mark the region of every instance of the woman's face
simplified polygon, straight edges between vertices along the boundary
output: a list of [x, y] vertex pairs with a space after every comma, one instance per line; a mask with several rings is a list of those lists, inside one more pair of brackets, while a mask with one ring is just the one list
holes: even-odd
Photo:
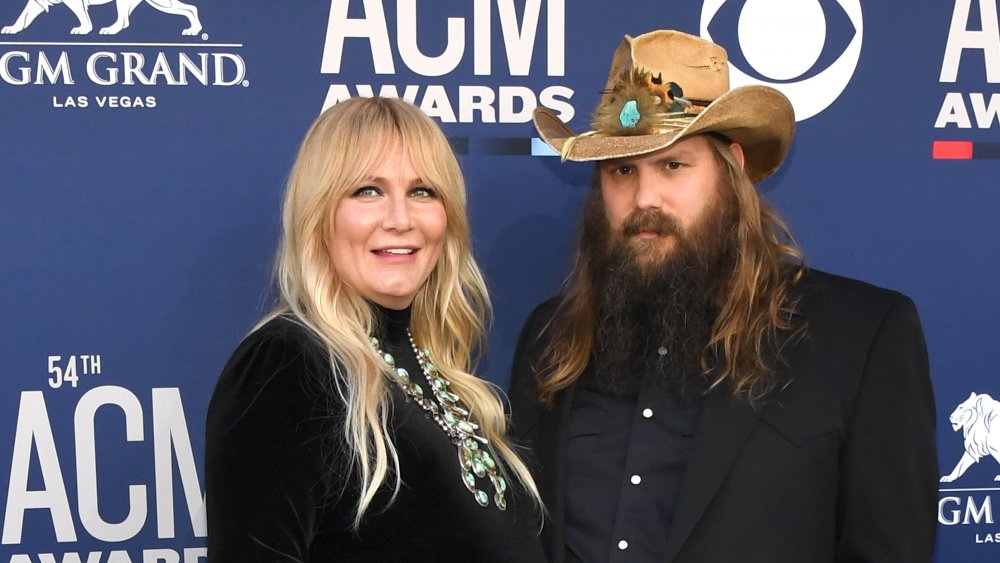
[[359, 183], [351, 188], [332, 211], [333, 228], [328, 242], [334, 269], [343, 280], [365, 298], [388, 308], [401, 309], [410, 305], [415, 295], [428, 278], [436, 265], [444, 240], [447, 223], [445, 208], [438, 193], [423, 182], [414, 169], [411, 160], [403, 152], [401, 143], [397, 141], [383, 162]]

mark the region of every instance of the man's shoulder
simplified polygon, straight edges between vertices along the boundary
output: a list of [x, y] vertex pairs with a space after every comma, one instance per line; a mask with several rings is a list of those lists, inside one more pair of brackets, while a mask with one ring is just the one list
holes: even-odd
[[901, 303], [912, 303], [909, 297], [895, 290], [878, 286], [868, 282], [815, 269], [810, 268], [805, 270], [798, 284], [799, 295], [805, 309], [824, 309], [829, 308], [867, 310], [883, 310]]
[[810, 269], [806, 271], [797, 286], [796, 312], [804, 322], [808, 332], [815, 341], [844, 342], [863, 347], [886, 327], [899, 325], [913, 331], [920, 331], [920, 322], [916, 307], [911, 299], [898, 291], [877, 286], [870, 283], [817, 270]]
[[543, 301], [535, 306], [525, 322], [525, 326], [532, 326], [541, 323], [546, 323], [554, 317], [560, 305], [565, 299], [565, 295], [555, 295]]
[[552, 330], [554, 322], [558, 322], [557, 318], [561, 307], [565, 299], [564, 295], [557, 295], [547, 299], [535, 306], [522, 325], [518, 343], [518, 349], [531, 348], [537, 348]]

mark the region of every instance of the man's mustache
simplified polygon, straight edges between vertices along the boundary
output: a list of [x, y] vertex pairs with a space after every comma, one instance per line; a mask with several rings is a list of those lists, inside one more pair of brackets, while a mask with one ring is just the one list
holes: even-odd
[[629, 214], [623, 222], [621, 229], [624, 236], [627, 237], [637, 236], [640, 232], [652, 232], [659, 236], [676, 235], [681, 233], [681, 228], [676, 218], [666, 214], [656, 209], [640, 209]]

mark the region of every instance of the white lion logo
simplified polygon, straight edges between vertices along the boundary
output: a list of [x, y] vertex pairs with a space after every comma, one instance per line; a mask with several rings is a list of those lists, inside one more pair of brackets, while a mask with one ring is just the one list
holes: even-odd
[[[1000, 464], [1000, 401], [995, 400], [986, 394], [977, 394], [973, 392], [967, 400], [957, 406], [949, 418], [954, 431], [963, 430], [965, 452], [950, 474], [941, 477], [940, 482], [951, 482], [964, 474], [968, 468], [985, 456], [991, 456]], [[1000, 482], [1000, 474], [993, 479]]]
[[27, 0], [25, 7], [15, 23], [0, 30], [1, 34], [16, 34], [28, 27], [41, 12], [48, 12], [50, 5], [65, 4], [78, 18], [80, 25], [71, 29], [71, 34], [78, 35], [87, 34], [92, 31], [93, 27], [88, 11], [91, 5], [100, 5], [114, 2], [117, 10], [117, 19], [113, 25], [99, 29], [101, 35], [114, 35], [129, 26], [129, 18], [132, 12], [137, 6], [145, 1], [151, 6], [165, 13], [186, 16], [191, 26], [183, 31], [183, 35], [196, 35], [202, 31], [197, 8], [177, 0]]

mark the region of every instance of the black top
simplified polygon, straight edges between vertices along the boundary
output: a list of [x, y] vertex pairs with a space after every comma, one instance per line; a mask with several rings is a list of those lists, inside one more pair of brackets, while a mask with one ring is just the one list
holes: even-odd
[[[538, 535], [539, 520], [528, 495], [516, 485], [507, 490], [508, 510], [480, 506], [463, 484], [456, 448], [441, 429], [393, 383], [389, 385], [392, 407], [389, 426], [398, 453], [403, 484], [395, 500], [390, 505], [391, 487], [383, 484], [357, 532], [352, 527], [358, 492], [356, 475], [349, 469], [343, 438], [345, 406], [333, 390], [331, 370], [324, 349], [309, 330], [287, 318], [278, 317], [245, 338], [221, 374], [209, 407], [206, 435], [206, 486], [210, 560], [214, 563], [236, 562], [417, 561], [544, 562]], [[382, 347], [430, 394], [406, 334], [410, 311], [380, 310], [384, 332]]]
[[[591, 361], [576, 385], [570, 408], [569, 430], [566, 436], [566, 517], [565, 545], [567, 562], [617, 562], [656, 561], [662, 558], [669, 533], [682, 476], [692, 446], [701, 406], [701, 397], [682, 401], [664, 387], [659, 363], [636, 361], [631, 377], [621, 377], [622, 383], [614, 392], [598, 380]], [[659, 355], [660, 351], [652, 347], [645, 355]]]

